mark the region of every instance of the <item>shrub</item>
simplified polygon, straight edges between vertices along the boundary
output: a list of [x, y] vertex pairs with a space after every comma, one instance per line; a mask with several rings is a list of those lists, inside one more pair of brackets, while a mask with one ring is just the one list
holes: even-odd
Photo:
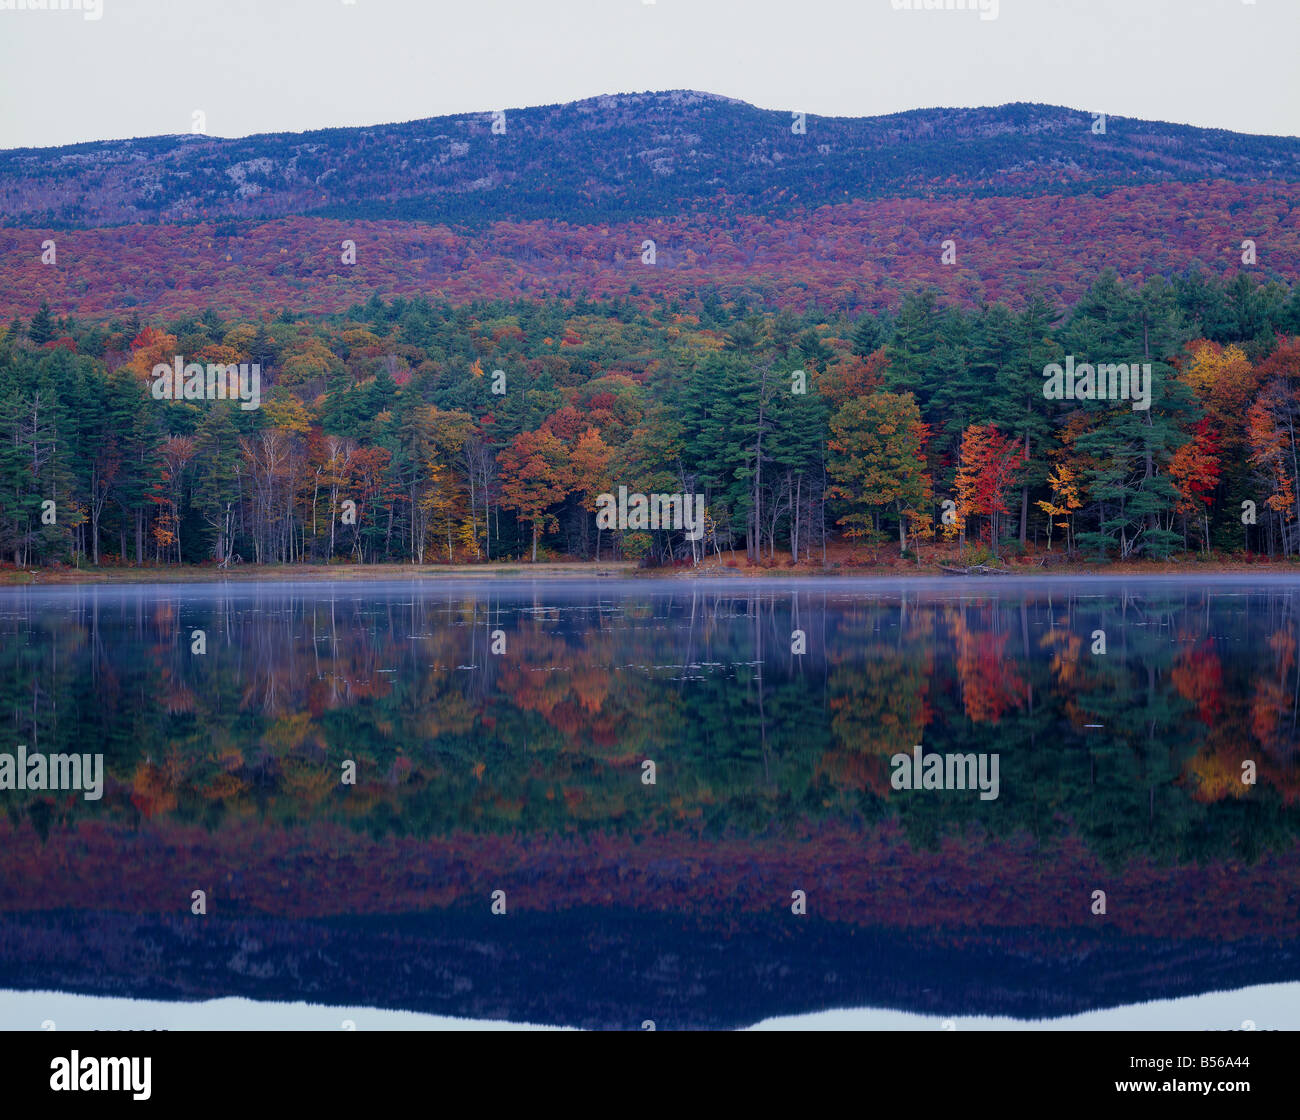
[[632, 531], [624, 534], [621, 541], [621, 547], [624, 557], [630, 560], [642, 560], [649, 554], [653, 542], [649, 533], [640, 531]]

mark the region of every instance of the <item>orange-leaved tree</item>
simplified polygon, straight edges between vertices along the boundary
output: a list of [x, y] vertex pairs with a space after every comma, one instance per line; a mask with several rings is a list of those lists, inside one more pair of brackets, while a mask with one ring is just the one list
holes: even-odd
[[[588, 428], [578, 439], [572, 450], [573, 488], [581, 493], [583, 508], [592, 514], [596, 511], [598, 495], [612, 490], [610, 468], [614, 450], [602, 439], [599, 428]], [[600, 545], [600, 528], [598, 523], [596, 542], [596, 558], [599, 559]]]
[[907, 518], [917, 519], [932, 501], [932, 483], [926, 468], [925, 448], [930, 429], [922, 420], [913, 394], [880, 392], [849, 400], [830, 418], [830, 472], [835, 481], [830, 493], [849, 502], [851, 508], [840, 521], [852, 538], [876, 529], [881, 512], [891, 509], [898, 517], [900, 551], [907, 548]]
[[572, 463], [567, 449], [559, 439], [548, 431], [540, 430], [518, 434], [498, 455], [501, 477], [501, 506], [516, 511], [520, 519], [530, 522], [532, 527], [532, 561], [536, 562], [539, 536], [559, 524], [550, 509], [565, 499], [572, 488]]
[[1195, 516], [1203, 533], [1204, 549], [1208, 552], [1210, 544], [1208, 512], [1221, 471], [1220, 443], [1214, 420], [1207, 416], [1201, 419], [1195, 427], [1193, 438], [1177, 448], [1166, 468], [1177, 494], [1175, 510], [1186, 517]]
[[[1046, 480], [1052, 495], [1050, 499], [1037, 501], [1037, 505], [1048, 517], [1048, 550], [1051, 550], [1053, 527], [1061, 528], [1066, 531], [1066, 549], [1068, 553], [1071, 546], [1070, 531], [1073, 513], [1082, 506], [1078, 476], [1067, 462], [1062, 459], [1048, 474]], [[1056, 517], [1064, 520], [1055, 521]]]
[[968, 426], [962, 436], [959, 466], [956, 477], [957, 499], [957, 518], [964, 545], [966, 524], [971, 515], [989, 518], [986, 530], [994, 556], [998, 555], [1000, 516], [1009, 512], [1004, 498], [1016, 479], [1016, 474], [1026, 461], [1025, 453], [1014, 436], [1003, 436], [994, 424]]

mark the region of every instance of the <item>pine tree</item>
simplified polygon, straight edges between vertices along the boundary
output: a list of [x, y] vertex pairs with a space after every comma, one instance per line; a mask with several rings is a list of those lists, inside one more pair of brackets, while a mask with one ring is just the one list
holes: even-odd
[[882, 346], [886, 340], [886, 332], [879, 319], [871, 313], [864, 313], [857, 322], [852, 337], [852, 352], [862, 358], [866, 358]]
[[27, 331], [28, 337], [33, 344], [39, 347], [52, 340], [56, 337], [56, 329], [48, 302], [43, 301], [30, 322]]

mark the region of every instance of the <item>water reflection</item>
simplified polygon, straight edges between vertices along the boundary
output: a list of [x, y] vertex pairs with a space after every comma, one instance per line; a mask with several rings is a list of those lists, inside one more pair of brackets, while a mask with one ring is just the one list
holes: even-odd
[[[1300, 977], [1297, 721], [1300, 588], [1226, 582], [758, 583], [262, 585], [28, 590], [0, 595], [0, 677], [9, 749], [104, 752], [104, 799], [23, 789], [0, 791], [0, 987], [190, 999], [242, 995], [581, 1026], [730, 1026], [835, 1007], [876, 1006], [929, 1014], [1046, 1017]], [[1001, 780], [995, 801], [966, 790], [898, 790], [889, 760], [919, 744], [925, 752], [997, 754]], [[190, 914], [194, 889], [207, 893], [208, 915]], [[490, 914], [492, 891], [505, 891], [507, 914]], [[807, 915], [791, 913], [794, 891], [806, 893]]]

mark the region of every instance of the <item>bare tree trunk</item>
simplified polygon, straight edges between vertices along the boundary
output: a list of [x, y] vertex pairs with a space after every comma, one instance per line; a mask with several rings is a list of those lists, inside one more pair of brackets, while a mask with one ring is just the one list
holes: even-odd
[[761, 479], [762, 455], [762, 439], [765, 414], [767, 373], [770, 366], [764, 366], [760, 386], [758, 419], [755, 448], [755, 461], [752, 506], [753, 525], [752, 540], [747, 540], [747, 555], [753, 563], [761, 563], [762, 555]]
[[[1022, 487], [1019, 540], [1023, 550], [1027, 542], [1027, 527], [1029, 508], [1029, 488], [1027, 484]], [[1026, 464], [1030, 461], [1030, 437], [1026, 431], [1024, 452]]]
[[802, 498], [802, 473], [798, 477], [791, 521], [791, 554], [793, 563], [797, 564], [799, 559], [798, 551], [799, 537], [799, 517]]

